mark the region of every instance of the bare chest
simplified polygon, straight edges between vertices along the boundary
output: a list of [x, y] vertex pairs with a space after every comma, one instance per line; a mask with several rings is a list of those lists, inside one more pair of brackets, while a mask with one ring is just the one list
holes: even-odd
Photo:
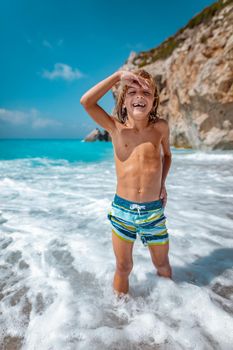
[[120, 129], [112, 138], [112, 142], [113, 142], [116, 160], [123, 162], [130, 160], [139, 161], [137, 162], [153, 160], [158, 157], [160, 157], [161, 149], [161, 134], [155, 129], [145, 132], [141, 133], [126, 129]]

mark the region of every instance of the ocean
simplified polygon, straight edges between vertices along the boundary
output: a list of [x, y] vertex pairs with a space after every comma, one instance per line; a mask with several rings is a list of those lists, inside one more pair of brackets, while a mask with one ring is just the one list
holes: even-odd
[[112, 290], [112, 282], [115, 269], [115, 258], [112, 247], [110, 223], [106, 217], [116, 190], [116, 178], [112, 144], [104, 142], [85, 143], [80, 140], [0, 140], [0, 345], [0, 349], [49, 350], [111, 350], [164, 349], [231, 350], [233, 342], [233, 158], [233, 151], [217, 151], [207, 152], [179, 149], [172, 149], [172, 164], [167, 180], [168, 201], [165, 210], [170, 238], [170, 261], [173, 272], [173, 281], [158, 276], [151, 260], [148, 248], [144, 247], [138, 237], [133, 248], [134, 266], [129, 279], [130, 287], [130, 298], [126, 301], [116, 300]]

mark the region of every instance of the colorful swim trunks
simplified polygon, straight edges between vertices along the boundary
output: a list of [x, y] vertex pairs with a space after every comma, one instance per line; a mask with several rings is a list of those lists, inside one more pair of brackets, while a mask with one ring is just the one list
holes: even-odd
[[137, 233], [138, 233], [144, 246], [153, 245], [161, 245], [169, 242], [169, 235], [166, 226], [166, 217], [164, 214], [164, 208], [162, 205], [162, 200], [157, 200], [149, 202], [144, 202], [142, 203], [129, 201], [115, 194], [114, 198], [111, 204], [111, 210], [109, 211], [107, 216], [111, 223], [112, 231], [120, 238], [129, 242], [135, 242]]

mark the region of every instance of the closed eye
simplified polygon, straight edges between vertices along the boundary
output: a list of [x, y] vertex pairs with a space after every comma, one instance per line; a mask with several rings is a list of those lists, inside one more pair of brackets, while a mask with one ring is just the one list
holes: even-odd
[[[144, 94], [147, 95], [151, 95], [151, 93], [147, 91], [145, 91]], [[130, 95], [135, 93], [135, 91], [132, 91], [127, 93], [130, 94]]]

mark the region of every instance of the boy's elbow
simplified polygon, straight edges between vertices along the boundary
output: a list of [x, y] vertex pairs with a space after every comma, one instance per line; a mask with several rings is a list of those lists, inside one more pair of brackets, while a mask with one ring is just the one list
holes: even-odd
[[87, 93], [85, 93], [81, 96], [80, 101], [80, 102], [83, 106], [88, 104], [90, 101], [90, 95], [89, 97]]
[[80, 102], [83, 106], [84, 107], [89, 107], [95, 105], [95, 103], [89, 99], [87, 98], [82, 98], [81, 97]]
[[85, 105], [86, 103], [86, 99], [82, 97], [81, 96], [80, 103], [80, 104]]

